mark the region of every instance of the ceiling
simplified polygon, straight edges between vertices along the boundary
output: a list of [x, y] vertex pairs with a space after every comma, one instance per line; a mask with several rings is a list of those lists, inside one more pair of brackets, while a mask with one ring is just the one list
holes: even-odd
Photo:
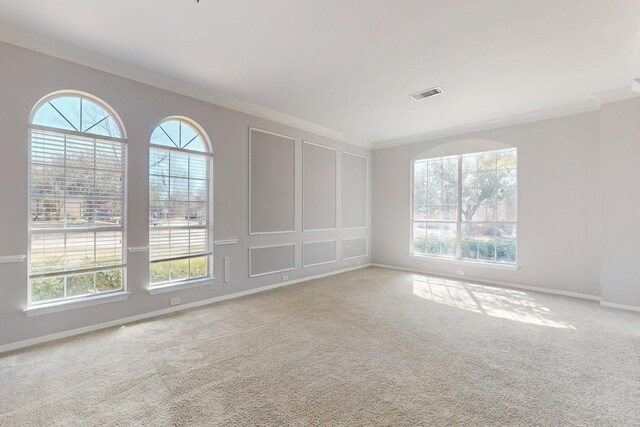
[[[178, 91], [197, 93], [215, 102], [294, 124], [367, 147], [416, 135], [426, 135], [508, 117], [584, 102], [601, 92], [630, 86], [632, 78], [640, 77], [640, 0], [289, 0], [135, 0], [46, 0], [30, 1], [0, 0], [0, 39], [19, 44], [31, 39], [31, 47], [55, 52], [76, 52], [76, 57], [93, 58], [98, 69], [119, 64], [138, 71], [136, 79]], [[445, 93], [416, 103], [408, 95], [439, 85]]]

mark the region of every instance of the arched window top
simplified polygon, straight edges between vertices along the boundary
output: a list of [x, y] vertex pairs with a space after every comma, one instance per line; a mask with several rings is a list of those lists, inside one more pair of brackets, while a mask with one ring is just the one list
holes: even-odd
[[123, 125], [114, 110], [99, 99], [90, 95], [73, 92], [57, 92], [46, 97], [36, 104], [31, 115], [31, 124], [61, 130], [122, 139], [126, 138]]
[[160, 122], [151, 134], [150, 143], [154, 145], [180, 149], [211, 154], [212, 152], [211, 145], [204, 131], [195, 122], [183, 117], [169, 117]]

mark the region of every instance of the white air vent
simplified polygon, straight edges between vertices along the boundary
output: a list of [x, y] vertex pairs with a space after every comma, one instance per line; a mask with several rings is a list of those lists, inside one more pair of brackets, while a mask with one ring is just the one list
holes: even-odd
[[413, 99], [417, 101], [420, 100], [442, 93], [444, 91], [439, 87], [435, 87], [430, 89], [426, 90], [410, 95]]

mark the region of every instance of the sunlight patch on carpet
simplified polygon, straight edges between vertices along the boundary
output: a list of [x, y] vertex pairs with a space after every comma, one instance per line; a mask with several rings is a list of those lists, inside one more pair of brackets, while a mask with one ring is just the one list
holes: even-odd
[[568, 329], [576, 329], [573, 325], [553, 318], [551, 310], [538, 302], [528, 292], [494, 287], [420, 275], [413, 275], [413, 294], [433, 302], [472, 312], [534, 325]]

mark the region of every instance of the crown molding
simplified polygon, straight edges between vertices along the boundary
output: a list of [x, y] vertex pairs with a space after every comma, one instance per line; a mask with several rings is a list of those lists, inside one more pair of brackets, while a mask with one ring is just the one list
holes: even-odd
[[0, 41], [121, 77], [253, 116], [289, 126], [337, 141], [369, 149], [380, 149], [460, 135], [503, 127], [556, 118], [598, 110], [604, 104], [640, 97], [640, 93], [631, 90], [631, 86], [595, 93], [590, 99], [580, 102], [496, 119], [393, 139], [377, 141], [366, 141], [352, 138], [341, 132], [274, 110], [233, 98], [211, 89], [197, 85], [105, 56], [86, 49], [67, 44], [0, 20]]
[[628, 87], [620, 88], [596, 93], [592, 96], [597, 100], [597, 102], [601, 105], [609, 103], [622, 101], [635, 98], [640, 97], [640, 93], [636, 92], [632, 89], [635, 86], [632, 84]]
[[599, 103], [594, 99], [577, 103], [507, 117], [491, 120], [450, 128], [425, 133], [396, 139], [386, 140], [376, 142], [372, 145], [374, 150], [387, 148], [419, 142], [423, 142], [443, 138], [457, 136], [465, 134], [510, 126], [545, 120], [593, 111], [597, 111], [600, 107]]
[[289, 126], [337, 141], [367, 148], [371, 148], [366, 142], [352, 139], [343, 133], [278, 111], [236, 99], [220, 93], [214, 90], [194, 84], [143, 68], [134, 66], [80, 47], [70, 45], [19, 27], [6, 22], [0, 21], [0, 41], [111, 74], [223, 107], [243, 113]]
[[378, 141], [373, 143], [374, 150], [387, 148], [414, 143], [449, 137], [510, 126], [551, 119], [600, 110], [601, 106], [605, 104], [627, 100], [640, 97], [640, 93], [632, 90], [631, 86], [595, 93], [590, 99], [580, 102], [496, 119], [414, 135], [395, 139]]

